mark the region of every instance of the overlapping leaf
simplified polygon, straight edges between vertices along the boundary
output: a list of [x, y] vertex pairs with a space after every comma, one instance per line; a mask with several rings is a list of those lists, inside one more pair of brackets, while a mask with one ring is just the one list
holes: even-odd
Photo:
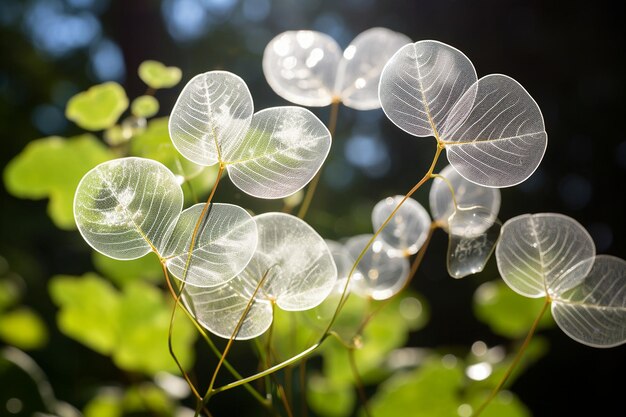
[[[508, 187], [524, 181], [535, 171], [543, 157], [547, 144], [547, 136], [541, 112], [536, 102], [518, 82], [507, 76], [499, 74], [492, 74], [482, 78], [471, 87], [456, 104], [442, 133], [442, 139], [446, 142], [447, 156], [452, 166], [467, 179], [475, 183], [491, 187]], [[456, 115], [465, 115], [470, 107], [471, 111], [467, 117], [461, 118]]]
[[173, 110], [169, 124], [170, 135], [175, 146], [187, 159], [202, 165], [212, 165], [218, 163], [227, 168], [229, 175], [236, 186], [251, 195], [264, 198], [282, 198], [294, 193], [306, 185], [319, 169], [326, 157], [330, 148], [330, 134], [324, 125], [309, 110], [293, 107], [280, 107], [263, 110], [253, 115], [253, 105], [252, 98], [245, 83], [234, 74], [218, 71], [197, 75], [184, 88]]
[[93, 248], [107, 256], [117, 259], [136, 259], [152, 251], [164, 260], [174, 276], [194, 286], [216, 286], [232, 278], [242, 270], [250, 259], [256, 247], [257, 235], [256, 226], [250, 215], [240, 207], [228, 204], [212, 204], [201, 221], [191, 254], [189, 250], [193, 233], [204, 206], [200, 203], [182, 212], [182, 191], [173, 174], [163, 164], [147, 159], [131, 157], [107, 162], [98, 166], [84, 176], [76, 192], [75, 205], [75, 216], [79, 230], [85, 239]]
[[[407, 256], [417, 253], [425, 241], [428, 235], [431, 222], [430, 216], [420, 203], [409, 197], [401, 206], [389, 222], [382, 230], [379, 237], [392, 248], [392, 254], [398, 256]], [[403, 199], [403, 196], [395, 196], [384, 199], [377, 203], [372, 212], [372, 222], [374, 230], [378, 230], [400, 203]]]
[[556, 296], [581, 283], [591, 269], [595, 251], [595, 246], [592, 238], [580, 224], [571, 218], [560, 214], [544, 213], [532, 215], [528, 214], [509, 219], [502, 227], [500, 239], [496, 248], [496, 257], [500, 273], [505, 282], [515, 291], [528, 297]]
[[612, 256], [600, 255], [595, 258], [591, 270], [579, 285], [552, 298], [552, 313], [556, 322], [564, 332], [574, 339], [584, 344], [596, 347], [613, 347], [626, 342], [626, 261]]
[[365, 31], [357, 36], [342, 54], [340, 47], [330, 36], [314, 31], [287, 31], [274, 38], [266, 47], [263, 59], [263, 67], [266, 78], [269, 84], [277, 94], [294, 103], [306, 106], [326, 106], [338, 99], [348, 106], [360, 110], [379, 109], [378, 86], [382, 69], [386, 61], [402, 46], [410, 42], [410, 39], [403, 35], [384, 28], [373, 28]]
[[[393, 251], [391, 247], [381, 239], [377, 239], [368, 248], [358, 265], [359, 275], [352, 278], [354, 280], [351, 289], [359, 295], [377, 300], [387, 299], [394, 295], [402, 289], [409, 277], [408, 275], [410, 266], [407, 258], [392, 255]], [[345, 245], [351, 256], [356, 260], [373, 235], [365, 234], [350, 238]]]
[[[258, 228], [259, 242], [254, 256], [244, 271], [223, 285], [207, 289], [185, 287], [184, 298], [186, 304], [202, 325], [217, 335], [225, 338], [248, 339], [256, 337], [266, 331], [272, 320], [272, 304], [274, 303], [284, 310], [293, 311], [307, 310], [320, 304], [331, 292], [337, 277], [337, 269], [325, 242], [314, 230], [303, 221], [291, 215], [280, 213], [267, 213], [254, 217]], [[237, 325], [249, 307], [249, 310], [237, 332]]]
[[534, 172], [543, 157], [547, 143], [547, 138], [541, 113], [536, 103], [523, 87], [510, 77], [498, 74], [489, 75], [477, 80], [473, 65], [465, 55], [450, 46], [434, 41], [422, 41], [404, 46], [389, 61], [383, 70], [379, 91], [382, 106], [388, 118], [403, 130], [415, 136], [435, 136], [439, 144], [446, 147], [449, 162], [463, 177], [478, 184], [491, 187], [508, 187], [522, 182]]

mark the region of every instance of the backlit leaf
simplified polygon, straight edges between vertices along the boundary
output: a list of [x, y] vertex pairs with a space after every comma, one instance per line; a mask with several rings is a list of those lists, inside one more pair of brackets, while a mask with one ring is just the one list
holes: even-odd
[[36, 313], [27, 307], [22, 307], [7, 312], [3, 312], [0, 316], [0, 338], [9, 344], [25, 350], [41, 348], [47, 343], [48, 335], [46, 325]]
[[571, 218], [560, 214], [543, 213], [534, 215], [526, 214], [510, 219], [502, 226], [500, 239], [496, 248], [496, 257], [500, 274], [509, 287], [524, 296], [535, 298], [546, 296], [556, 296], [581, 283], [591, 269], [592, 263], [588, 261], [595, 257], [595, 246], [592, 238], [580, 224]]
[[139, 77], [150, 87], [155, 89], [172, 87], [180, 82], [182, 75], [181, 70], [177, 67], [172, 66], [168, 67], [157, 61], [152, 60], [148, 60], [141, 63], [138, 69]]
[[75, 191], [83, 175], [98, 164], [114, 158], [114, 154], [92, 135], [87, 134], [68, 139], [53, 137], [38, 139], [29, 143], [21, 153], [11, 160], [4, 171], [4, 181], [8, 191], [17, 197], [35, 199], [49, 198], [48, 213], [58, 227], [68, 230], [75, 229], [76, 225], [74, 218], [72, 205]]
[[118, 84], [114, 82], [107, 82], [93, 87], [72, 97], [67, 104], [66, 111], [66, 117], [70, 120], [74, 121], [77, 125], [87, 130], [96, 131], [105, 129], [114, 125], [122, 114], [128, 107], [129, 102], [124, 89]]
[[149, 118], [155, 115], [159, 110], [159, 103], [157, 99], [152, 96], [148, 95], [143, 95], [133, 100], [131, 104], [131, 111], [134, 116], [138, 117]]

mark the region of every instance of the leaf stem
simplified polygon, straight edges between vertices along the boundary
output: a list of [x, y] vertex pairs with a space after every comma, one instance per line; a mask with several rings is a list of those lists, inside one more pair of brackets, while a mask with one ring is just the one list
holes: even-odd
[[[317, 173], [310, 183], [306, 193], [299, 211], [298, 212], [298, 217], [303, 220], [307, 213], [311, 203], [317, 187], [321, 177], [322, 168], [321, 166]], [[331, 142], [335, 132], [337, 123], [340, 100], [337, 98], [333, 100], [331, 105], [330, 114], [328, 128], [331, 138]]]
[[509, 366], [506, 372], [497, 385], [492, 391], [485, 401], [481, 405], [471, 417], [478, 417], [490, 403], [500, 391], [520, 361], [537, 329], [539, 323], [551, 302], [550, 298], [546, 297], [545, 301], [538, 315], [532, 325], [520, 348], [513, 361]]

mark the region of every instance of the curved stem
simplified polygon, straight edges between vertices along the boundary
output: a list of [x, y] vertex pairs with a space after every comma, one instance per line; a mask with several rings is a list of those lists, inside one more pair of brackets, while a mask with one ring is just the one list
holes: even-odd
[[487, 398], [476, 411], [471, 417], [478, 417], [490, 403], [500, 391], [522, 358], [536, 330], [541, 319], [545, 313], [551, 301], [549, 297], [546, 297], [545, 301], [538, 315], [532, 325], [526, 337], [513, 361], [509, 366], [505, 374]]
[[325, 334], [330, 330], [347, 299], [348, 293], [347, 291], [349, 287], [351, 279], [358, 266], [368, 249], [384, 228], [392, 219], [403, 204], [409, 198], [428, 180], [433, 177], [433, 173], [437, 162], [441, 153], [444, 148], [438, 143], [437, 149], [430, 167], [429, 169], [419, 182], [406, 194], [387, 218], [375, 232], [357, 258], [352, 268], [349, 273], [341, 296], [337, 307], [327, 327]]
[[[307, 213], [311, 203], [317, 187], [321, 177], [322, 168], [320, 168], [317, 173], [310, 183], [297, 216], [303, 220]], [[337, 123], [340, 100], [337, 98], [332, 101], [330, 112], [330, 116], [328, 125], [328, 129], [330, 133], [331, 141], [334, 136], [335, 132]]]
[[401, 290], [401, 291], [405, 289], [409, 284], [413, 278], [417, 271], [423, 259], [435, 230], [439, 227], [437, 222], [432, 222], [430, 226], [428, 234], [426, 239], [424, 243], [418, 252], [413, 262], [409, 273], [409, 277]]

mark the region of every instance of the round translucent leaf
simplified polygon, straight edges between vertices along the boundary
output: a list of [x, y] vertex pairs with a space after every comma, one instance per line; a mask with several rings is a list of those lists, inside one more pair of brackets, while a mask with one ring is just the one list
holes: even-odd
[[380, 108], [380, 101], [378, 97], [378, 88], [382, 71], [385, 64], [399, 48], [411, 42], [410, 38], [404, 35], [385, 28], [376, 27], [366, 30], [357, 36], [346, 49], [340, 62], [338, 68], [335, 90], [341, 98], [342, 102], [347, 106], [359, 110], [368, 110]]
[[626, 261], [613, 256], [601, 255], [596, 257], [592, 268], [582, 282], [575, 287], [558, 295], [552, 299], [552, 313], [555, 320], [561, 329], [572, 338], [584, 344], [595, 347], [612, 347], [626, 343]]
[[465, 93], [470, 99], [472, 95], [465, 92], [477, 81], [476, 72], [471, 62], [462, 52], [448, 45], [436, 41], [426, 40], [404, 46], [396, 52], [383, 68], [379, 89], [380, 102], [387, 117], [401, 129], [415, 136], [439, 136], [445, 121], [460, 122], [468, 115], [469, 109], [464, 112], [459, 108], [455, 113], [451, 114], [454, 105]]
[[[441, 136], [445, 143], [449, 162], [465, 178], [478, 184], [490, 187], [506, 187], [515, 185], [524, 181], [535, 171], [542, 159], [547, 145], [547, 137], [542, 114], [536, 102], [518, 82], [507, 76], [499, 74], [492, 74], [479, 79], [459, 100], [452, 111]], [[467, 115], [468, 109], [472, 109], [468, 116], [460, 118], [456, 114]]]
[[304, 221], [294, 216], [283, 213], [266, 213], [254, 217], [259, 231], [259, 241], [257, 250], [271, 260], [271, 264], [280, 266], [282, 274], [282, 279], [267, 280], [264, 292], [275, 299], [278, 306], [284, 310], [293, 311], [307, 310], [320, 304], [330, 293], [337, 279], [337, 268], [328, 247], [319, 234]]
[[[405, 256], [417, 253], [427, 238], [431, 224], [431, 220], [428, 213], [419, 202], [409, 197], [402, 205], [382, 231], [380, 233], [378, 237], [390, 246], [390, 254], [397, 256]], [[385, 198], [376, 204], [372, 212], [372, 222], [374, 230], [378, 230], [400, 203], [405, 196], [397, 195], [397, 196]]]
[[151, 117], [157, 114], [159, 110], [159, 103], [157, 99], [152, 96], [148, 95], [143, 95], [133, 100], [131, 104], [131, 112], [134, 116], [138, 117], [147, 118]]
[[[452, 166], [448, 165], [438, 174], [448, 180], [448, 182], [438, 177], [433, 180], [429, 195], [430, 208], [434, 219], [449, 233], [462, 236], [477, 236], [483, 234], [495, 221], [499, 212], [501, 201], [501, 195], [498, 189], [484, 187], [471, 182], [462, 177]], [[470, 216], [466, 215], [470, 209], [480, 210], [481, 214], [480, 221], [470, 221], [464, 222], [460, 220], [471, 220]], [[455, 212], [455, 199], [459, 210], [466, 212], [458, 215], [451, 227], [449, 219]], [[454, 190], [454, 200], [451, 192], [450, 187]]]
[[[402, 289], [407, 281], [410, 267], [407, 257], [398, 257], [390, 255], [390, 247], [384, 241], [377, 239], [370, 246], [365, 253], [358, 265], [360, 276], [353, 276], [352, 291], [362, 296], [378, 300], [390, 298]], [[346, 242], [345, 247], [353, 258], [356, 260], [371, 238], [371, 234], [354, 236]]]
[[[325, 240], [335, 263], [337, 268], [337, 281], [334, 287], [333, 293], [338, 294], [342, 294], [344, 291], [347, 279], [354, 264], [354, 260], [343, 244], [330, 240]], [[358, 270], [353, 273], [351, 281], [361, 279]], [[347, 291], [350, 292], [350, 286]]]
[[252, 119], [253, 109], [253, 101], [247, 86], [241, 78], [231, 73], [222, 71], [213, 71], [197, 75], [191, 79], [182, 91], [172, 111], [169, 121], [169, 131], [173, 144], [184, 157], [198, 164], [208, 166], [215, 164], [223, 160], [222, 155], [227, 154], [238, 147], [245, 137]]
[[[456, 226], [457, 218], [460, 218], [460, 222], [466, 225], [466, 229], [461, 231], [459, 235], [452, 233], [449, 236], [449, 240], [447, 256], [447, 268], [449, 275], [455, 278], [462, 278], [482, 271], [494, 251], [496, 243], [500, 234], [501, 224], [492, 220], [490, 212], [473, 209], [468, 211], [460, 209], [450, 217], [451, 229], [456, 230], [462, 228]], [[483, 230], [481, 234], [467, 233], [467, 229], [474, 230]], [[484, 227], [487, 223], [489, 226]]]
[[326, 158], [330, 149], [331, 139], [329, 131], [317, 117], [308, 110], [300, 107], [275, 107], [260, 111], [254, 114], [250, 128], [244, 140], [236, 147], [223, 152], [223, 159], [232, 182], [240, 189], [250, 195], [261, 198], [283, 198], [296, 192], [305, 186], [317, 172]]
[[84, 239], [96, 250], [107, 256], [117, 259], [136, 259], [153, 250], [161, 253], [164, 249], [183, 204], [183, 193], [173, 174], [163, 165], [155, 161], [141, 158], [130, 157], [110, 161], [100, 164], [87, 173], [80, 182], [76, 191], [74, 202], [74, 214], [77, 226]]
[[199, 203], [183, 211], [180, 216], [173, 231], [166, 251], [167, 257], [166, 264], [171, 273], [177, 278], [192, 286], [205, 287], [212, 287], [220, 285], [229, 280], [242, 271], [250, 260], [256, 248], [258, 238], [256, 224], [247, 211], [240, 207], [232, 204], [215, 203], [210, 206], [201, 222], [191, 255], [189, 256], [192, 235], [204, 208], [205, 203]]
[[500, 273], [505, 282], [515, 291], [527, 297], [536, 298], [548, 295], [552, 297], [577, 285], [583, 280], [591, 268], [591, 262], [587, 262], [584, 268], [579, 264], [595, 257], [595, 248], [593, 240], [586, 230], [572, 218], [560, 214], [544, 213], [534, 215], [526, 214], [510, 219], [502, 226], [501, 235], [496, 247], [496, 259]]
[[[279, 267], [272, 267], [271, 260], [264, 255], [257, 252], [253, 257], [244, 270], [233, 279], [222, 285], [211, 288], [205, 288], [186, 286], [183, 291], [183, 300], [189, 310], [202, 326], [218, 336], [228, 339], [232, 337], [238, 340], [244, 340], [256, 337], [264, 333], [272, 323], [273, 317], [271, 300], [264, 296], [262, 287], [257, 291], [260, 280], [265, 276], [265, 282], [283, 279]], [[245, 317], [239, 329], [235, 331], [245, 313]], [[250, 307], [246, 315], [246, 309], [250, 303]]]
[[341, 51], [334, 39], [322, 33], [313, 31], [287, 31], [273, 38], [265, 49], [263, 59], [263, 70], [268, 83], [277, 94], [289, 101], [304, 106], [327, 106], [333, 101], [335, 80], [338, 64], [341, 58]]

